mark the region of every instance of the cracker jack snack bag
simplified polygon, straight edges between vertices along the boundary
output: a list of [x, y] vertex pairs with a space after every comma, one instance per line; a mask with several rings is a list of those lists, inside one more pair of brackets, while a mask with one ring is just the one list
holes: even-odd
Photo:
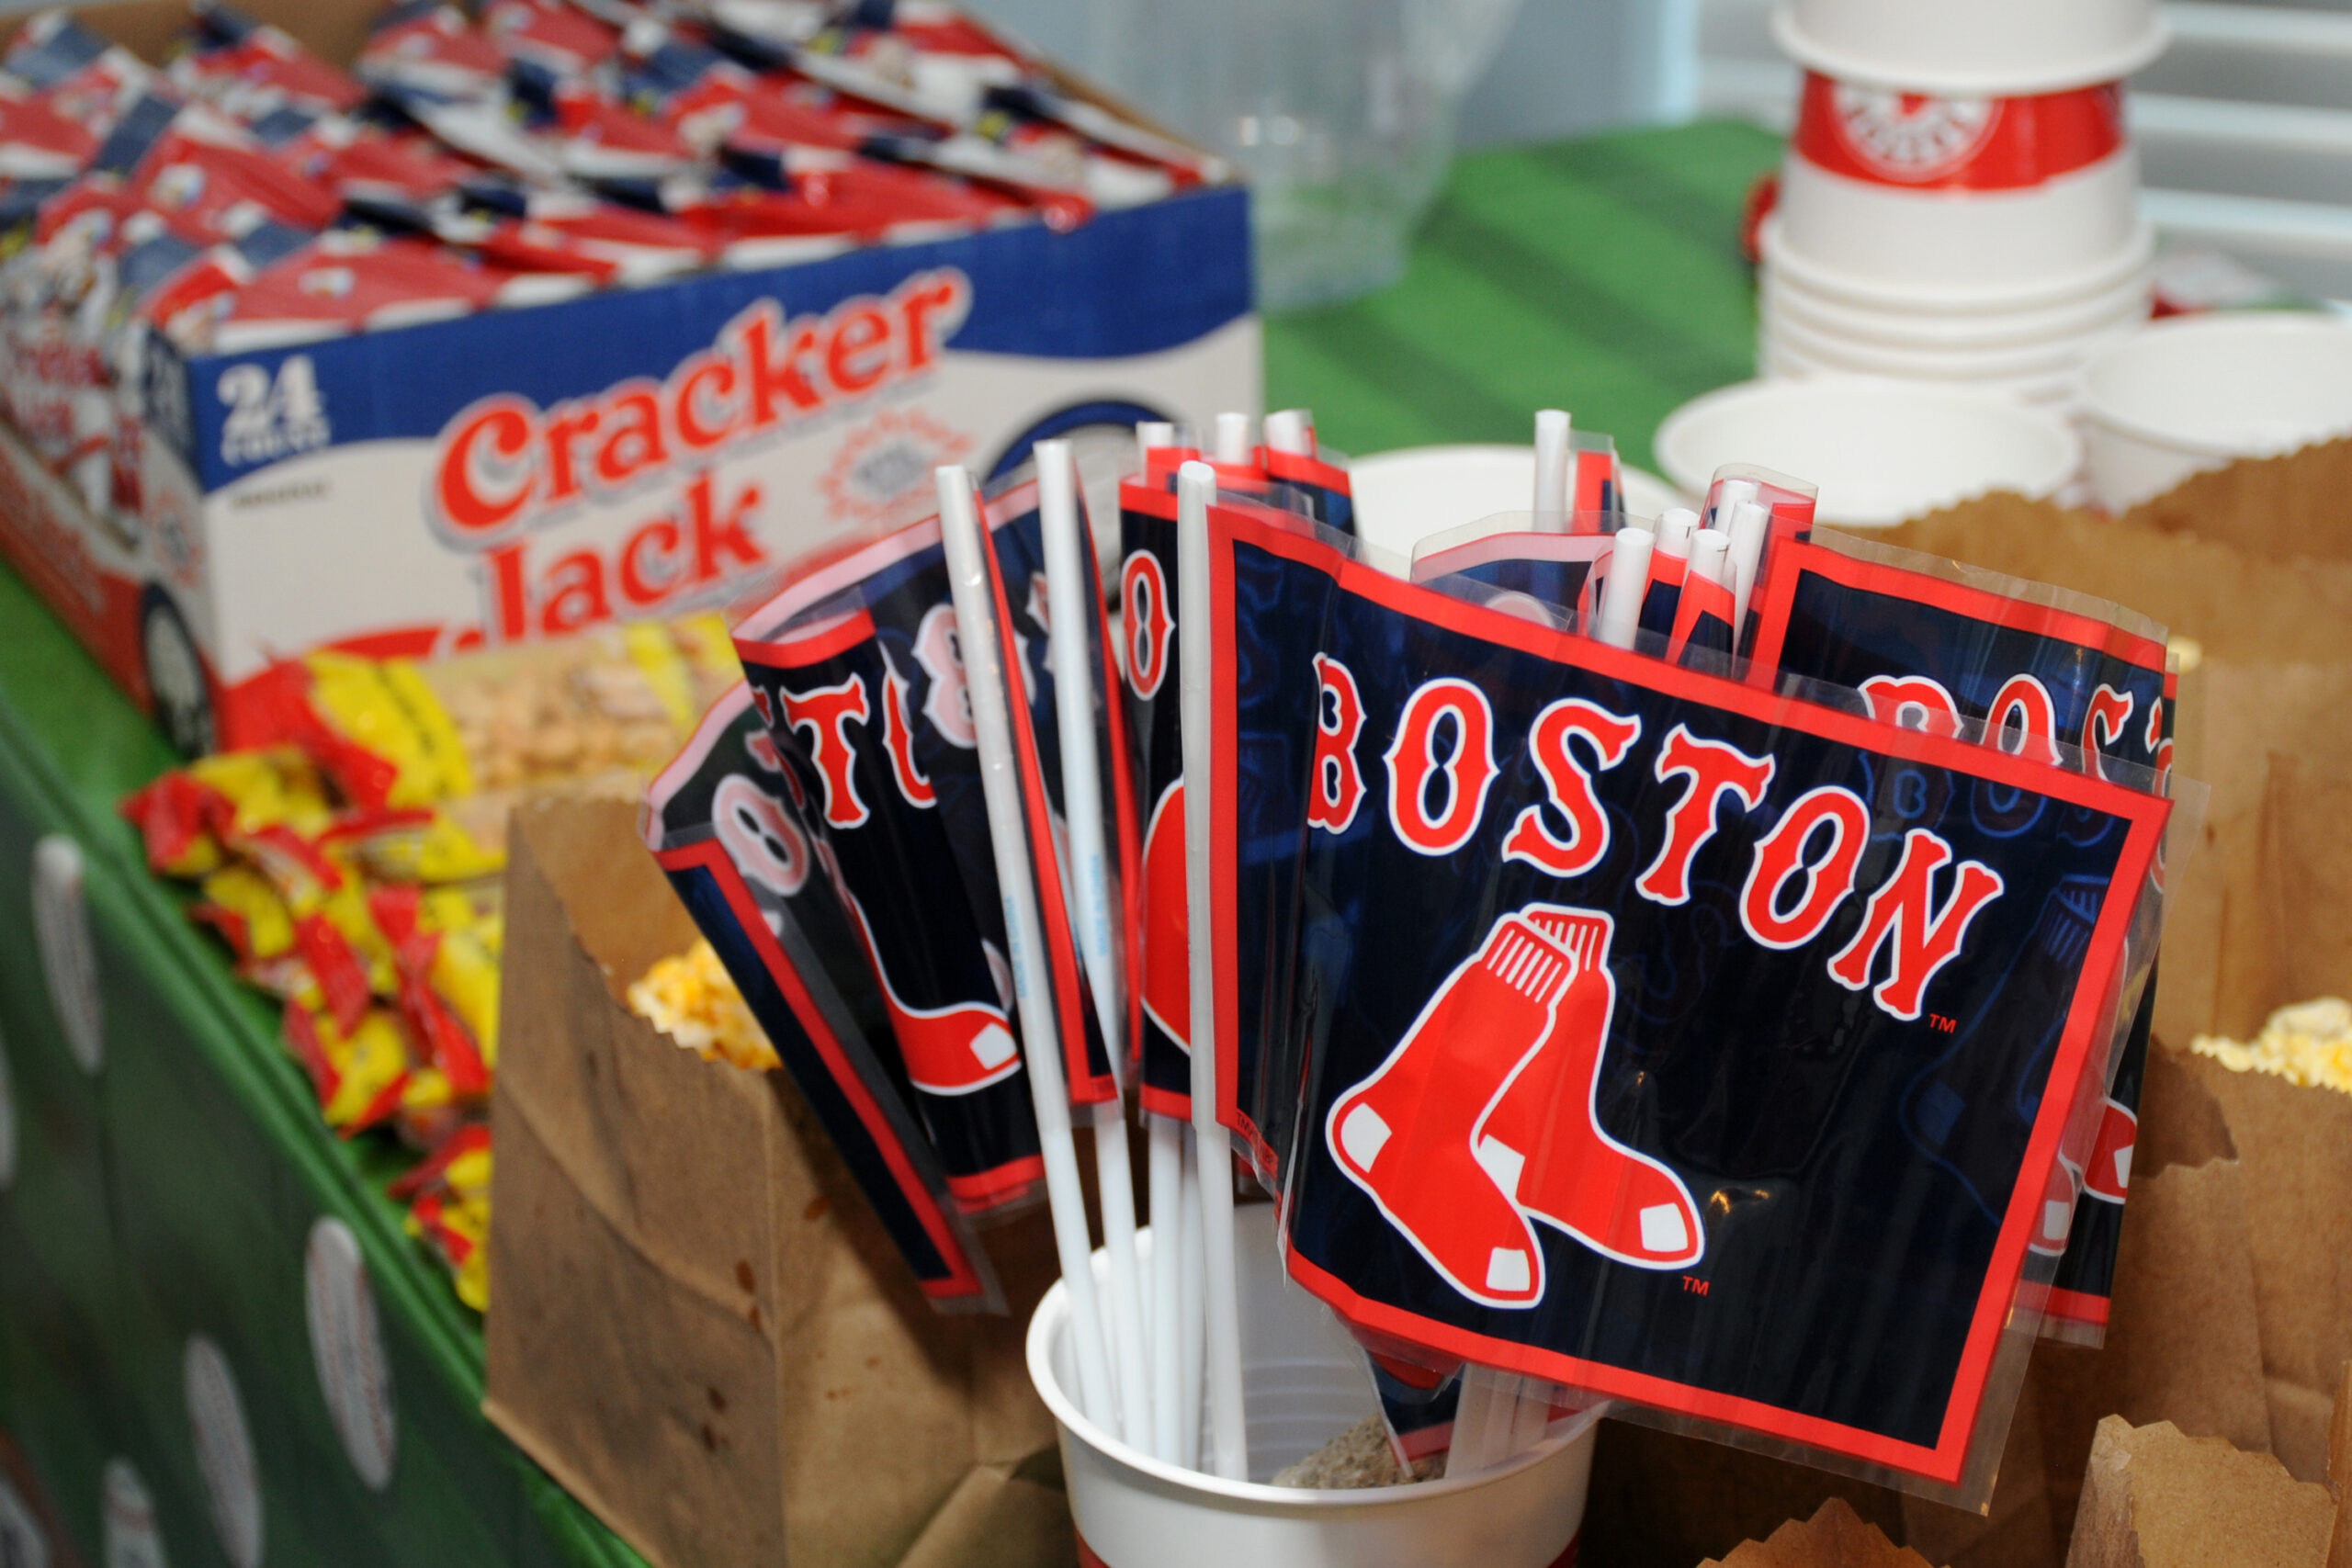
[[281, 669], [281, 724], [356, 806], [412, 807], [628, 769], [650, 775], [694, 727], [698, 674], [668, 630], [655, 622], [510, 649], [481, 651], [429, 662], [321, 651]]
[[1215, 625], [1212, 874], [1223, 1117], [1283, 1195], [1290, 1274], [1380, 1349], [1442, 1366], [1459, 1359], [1639, 1403], [1657, 1419], [1733, 1428], [1825, 1463], [1952, 1496], [1982, 1495], [2035, 1324], [2019, 1287], [2050, 1283], [2061, 1251], [2036, 1248], [2052, 1195], [2092, 1154], [2109, 1080], [2153, 962], [2162, 897], [2150, 876], [2172, 807], [2117, 761], [2108, 777], [1985, 744], [1977, 732], [1925, 733], [1607, 646], [1505, 605], [1416, 590], [1353, 558], [1346, 542], [1250, 508], [1212, 507], [1207, 532]]

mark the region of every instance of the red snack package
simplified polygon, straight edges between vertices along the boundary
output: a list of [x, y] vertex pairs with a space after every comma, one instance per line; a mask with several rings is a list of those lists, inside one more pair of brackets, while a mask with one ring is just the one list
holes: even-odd
[[213, 349], [230, 353], [469, 313], [495, 302], [511, 274], [469, 264], [438, 244], [413, 239], [385, 239], [349, 231], [327, 234], [255, 276], [235, 298], [214, 327]]
[[0, 88], [0, 173], [13, 178], [41, 179], [70, 178], [80, 174], [96, 155], [99, 142], [88, 129], [66, 117], [41, 97], [10, 85]]
[[322, 229], [336, 218], [340, 205], [335, 194], [305, 181], [285, 166], [253, 137], [209, 110], [196, 107], [183, 111], [142, 157], [128, 184], [141, 203], [163, 214], [175, 231], [198, 243], [235, 238], [255, 209], [280, 222], [304, 229]]
[[173, 63], [168, 74], [175, 85], [248, 122], [282, 107], [340, 113], [358, 107], [367, 95], [358, 82], [313, 54], [279, 28], [259, 24], [226, 6], [204, 1], [194, 7], [200, 40], [198, 48]]
[[582, 75], [611, 60], [620, 49], [620, 31], [580, 7], [549, 0], [493, 0], [481, 11], [481, 24], [492, 45], [509, 60], [526, 62], [560, 73]]
[[360, 79], [373, 85], [420, 92], [447, 102], [483, 98], [495, 95], [503, 85], [509, 58], [486, 33], [473, 27], [457, 8], [425, 0], [413, 0], [387, 11], [370, 36], [356, 67]]

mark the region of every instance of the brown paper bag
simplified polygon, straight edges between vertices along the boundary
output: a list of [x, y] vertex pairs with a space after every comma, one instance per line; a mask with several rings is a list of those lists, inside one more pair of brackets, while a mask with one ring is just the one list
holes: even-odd
[[1721, 1562], [1711, 1559], [1700, 1568], [1931, 1568], [1928, 1561], [1917, 1552], [1895, 1545], [1883, 1533], [1859, 1517], [1845, 1500], [1832, 1497], [1806, 1521], [1790, 1520], [1763, 1540], [1748, 1540], [1729, 1552]]
[[1062, 1564], [1075, 1557], [1049, 1417], [1027, 1383], [1021, 1342], [1027, 1314], [1054, 1271], [1050, 1236], [1035, 1214], [989, 1238], [1017, 1315], [1006, 1319], [943, 1318], [924, 1302], [788, 1080], [701, 1062], [631, 1014], [620, 999], [627, 982], [694, 939], [694, 926], [636, 839], [631, 809], [616, 803], [546, 800], [518, 810], [511, 832], [502, 1056], [495, 1100], [488, 1411], [495, 1422], [628, 1541], [662, 1568], [735, 1562]]
[[2345, 496], [2352, 491], [2352, 440], [2339, 440], [2278, 457], [2238, 462], [2225, 468], [2192, 476], [2172, 491], [2126, 513], [2124, 522], [2136, 526], [2192, 535], [2220, 543], [2251, 558], [2288, 560], [2301, 558], [2352, 560], [2352, 515], [2346, 513]]
[[2069, 1568], [2324, 1568], [2337, 1506], [2326, 1486], [2296, 1482], [2272, 1456], [2240, 1452], [2219, 1438], [2188, 1438], [2168, 1422], [2135, 1427], [2119, 1416], [2109, 1416], [2098, 1427], [2068, 1560]]
[[[2221, 1109], [2245, 1168], [2247, 1215], [2274, 1449], [2298, 1480], [2315, 1481], [2324, 1476], [2329, 1417], [2344, 1362], [2352, 1356], [2352, 1093], [2299, 1086], [2263, 1074], [2230, 1072], [2213, 1060], [2184, 1054], [2181, 1059]], [[2247, 938], [2229, 950], [2218, 983], [2243, 1039], [2277, 1006], [2325, 994], [2352, 994], [2352, 840], [2344, 829], [2352, 803], [2352, 778], [2306, 756], [2269, 755], [2251, 883], [2237, 899]]]

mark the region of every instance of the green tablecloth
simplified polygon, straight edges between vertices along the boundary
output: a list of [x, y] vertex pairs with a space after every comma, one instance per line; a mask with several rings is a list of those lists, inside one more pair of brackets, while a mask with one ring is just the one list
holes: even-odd
[[1751, 272], [1737, 251], [1738, 216], [1753, 179], [1778, 164], [1781, 141], [1744, 123], [1707, 122], [1664, 131], [1634, 132], [1476, 154], [1459, 161], [1427, 221], [1400, 284], [1361, 301], [1269, 321], [1266, 334], [1267, 407], [1309, 406], [1324, 440], [1354, 454], [1440, 441], [1530, 441], [1534, 409], [1566, 407], [1581, 428], [1614, 434], [1625, 461], [1654, 468], [1649, 442], [1663, 416], [1695, 395], [1752, 375], [1756, 321]]
[[[222, 949], [185, 920], [181, 896], [148, 876], [115, 802], [171, 763], [168, 749], [19, 581], [0, 572], [0, 1021], [16, 1111], [16, 1179], [0, 1196], [0, 1423], [87, 1559], [102, 1562], [102, 1472], [116, 1458], [137, 1470], [174, 1568], [227, 1561], [210, 1519], [214, 1484], [196, 1458], [186, 1377], [192, 1337], [217, 1345], [235, 1378], [260, 1498], [266, 1563], [636, 1562], [635, 1557], [490, 1427], [481, 1414], [482, 1336], [381, 1192], [394, 1162], [374, 1141], [337, 1142], [320, 1126], [308, 1082], [277, 1044], [275, 1010], [232, 980]], [[1687, 397], [1747, 374], [1754, 317], [1736, 231], [1744, 191], [1778, 154], [1773, 140], [1742, 126], [1710, 124], [1475, 155], [1457, 164], [1401, 284], [1368, 299], [1267, 324], [1268, 405], [1311, 405], [1326, 439], [1353, 452], [1454, 439], [1526, 441], [1533, 408], [1564, 405], [1645, 467], [1657, 420]], [[322, 1217], [350, 1225], [374, 1280], [398, 1420], [398, 1456], [388, 1489], [370, 1492], [343, 1455], [312, 1364], [302, 1282], [305, 1239]], [[96, 1076], [72, 1062], [36, 954], [28, 877], [36, 840], [62, 833], [84, 846], [109, 1055]]]

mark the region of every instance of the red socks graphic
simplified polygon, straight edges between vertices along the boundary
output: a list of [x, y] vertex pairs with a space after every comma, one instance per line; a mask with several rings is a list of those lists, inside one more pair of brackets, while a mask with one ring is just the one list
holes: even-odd
[[1379, 1070], [1341, 1097], [1329, 1116], [1329, 1142], [1341, 1167], [1456, 1291], [1487, 1306], [1532, 1306], [1543, 1294], [1543, 1258], [1528, 1222], [1473, 1155], [1472, 1131], [1499, 1084], [1541, 1044], [1551, 1026], [1554, 1006], [1571, 972], [1571, 959], [1525, 921], [1508, 916], [1495, 925], [1481, 951], [1453, 972]]
[[940, 1095], [966, 1094], [1004, 1079], [1021, 1069], [1019, 1048], [1003, 1010], [985, 1004], [966, 1003], [931, 1009], [915, 1008], [900, 998], [885, 969], [865, 913], [853, 896], [845, 898], [856, 919], [910, 1080], [919, 1090]]
[[1482, 1164], [1530, 1215], [1555, 1225], [1596, 1251], [1621, 1262], [1654, 1269], [1686, 1267], [1700, 1257], [1704, 1245], [1695, 1203], [1679, 1178], [1661, 1163], [1623, 1145], [1599, 1126], [1595, 1094], [1614, 1001], [1614, 983], [1604, 964], [1611, 926], [1602, 917], [1535, 906], [1521, 913], [1577, 959], [1577, 970], [1555, 1010], [1553, 1027], [1543, 1047], [1502, 1089], [1475, 1134]]
[[1679, 1179], [1663, 1165], [1609, 1138], [1594, 1119], [1594, 1091], [1613, 1005], [1613, 984], [1604, 964], [1611, 927], [1606, 916], [1535, 905], [1498, 921], [1479, 953], [1450, 975], [1380, 1069], [1340, 1097], [1328, 1122], [1328, 1142], [1341, 1168], [1457, 1291], [1484, 1305], [1532, 1306], [1544, 1294], [1544, 1264], [1530, 1222], [1541, 1219], [1620, 1262], [1660, 1269], [1694, 1263], [1704, 1248], [1696, 1206]]

